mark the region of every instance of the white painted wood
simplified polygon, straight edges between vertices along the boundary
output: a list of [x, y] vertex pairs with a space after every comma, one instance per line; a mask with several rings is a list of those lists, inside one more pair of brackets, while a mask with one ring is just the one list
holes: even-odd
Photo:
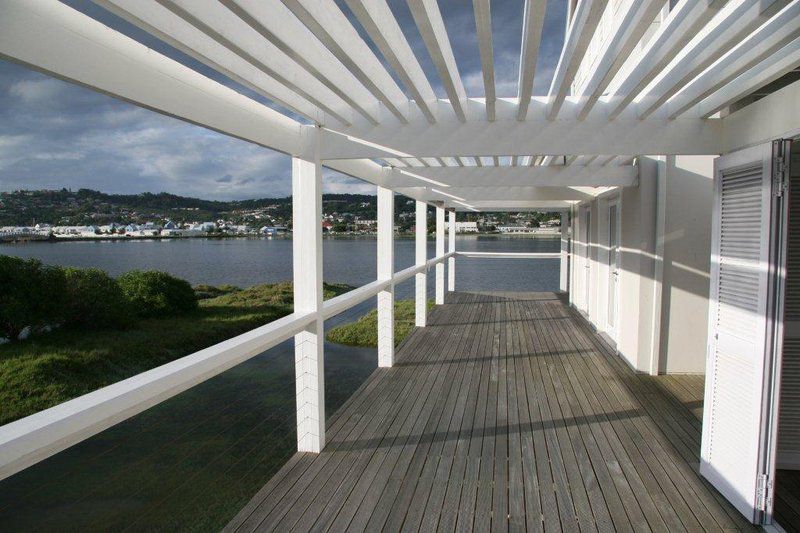
[[732, 504], [750, 520], [756, 520], [757, 479], [762, 467], [761, 445], [764, 432], [765, 371], [768, 351], [768, 294], [770, 279], [770, 242], [772, 219], [771, 145], [764, 145], [721, 157], [715, 163], [715, 192], [712, 236], [707, 377], [704, 405], [700, 471]]
[[729, 115], [721, 120], [724, 128], [723, 145], [720, 153], [728, 153], [746, 147], [770, 141], [777, 138], [792, 138], [800, 134], [800, 83], [795, 82]]
[[548, 253], [530, 252], [532, 253], [522, 252], [484, 252], [462, 251], [457, 251], [456, 255], [468, 258], [511, 259], [561, 259], [561, 252]]
[[0, 480], [8, 477], [186, 390], [251, 358], [286, 340], [315, 321], [314, 313], [294, 313], [278, 320], [189, 355], [0, 427]]
[[392, 190], [382, 187], [377, 188], [377, 272], [378, 280], [390, 280], [389, 286], [379, 292], [377, 296], [378, 360], [378, 367], [392, 367], [394, 362], [394, 285], [392, 281], [394, 270], [394, 194]]
[[448, 292], [452, 292], [455, 291], [455, 273], [456, 231], [456, 214], [454, 210], [448, 212], [448, 252], [454, 254], [448, 260]]
[[794, 0], [766, 23], [760, 27], [695, 79], [685, 88], [666, 103], [670, 118], [677, 118], [687, 111], [693, 106], [718, 90], [744, 72], [764, 61], [771, 63], [775, 61], [774, 54], [800, 36], [800, 0]]
[[[330, 43], [330, 36], [322, 29], [299, 17], [297, 4], [275, 0], [219, 0], [223, 4], [257, 32], [307, 70], [340, 97], [367, 115], [369, 119], [380, 118], [377, 113], [377, 101], [381, 101], [390, 112], [400, 119], [405, 120], [407, 109], [407, 99], [386, 73], [395, 90], [388, 96], [391, 87], [378, 88], [378, 83], [385, 81], [378, 71], [373, 72], [375, 82], [366, 81], [363, 72], [348, 62], [342, 61], [342, 49]], [[321, 1], [317, 6], [329, 20], [344, 21], [340, 31], [346, 35], [348, 25], [359, 41], [358, 35], [341, 12]], [[365, 44], [361, 53], [366, 63], [371, 53]], [[341, 42], [351, 42], [342, 35]], [[382, 69], [379, 62], [373, 55], [376, 65]]]
[[611, 37], [607, 39], [599, 56], [595, 59], [589, 78], [585, 80], [582, 87], [576, 93], [582, 95], [580, 108], [577, 115], [578, 119], [584, 119], [601, 97], [652, 23], [656, 15], [663, 6], [663, 0], [626, 0], [621, 13], [615, 15], [616, 21], [613, 28]]
[[[445, 251], [445, 208], [437, 206], [435, 209], [436, 217], [435, 239], [436, 253], [436, 257], [444, 255]], [[440, 305], [444, 304], [445, 290], [445, 265], [442, 263], [437, 263], [435, 269], [435, 301], [436, 305]]]
[[746, 96], [776, 80], [800, 66], [800, 39], [799, 37], [774, 54], [768, 62], [762, 62], [735, 79], [698, 104], [694, 112], [699, 116], [707, 118]]
[[484, 98], [487, 116], [487, 120], [491, 121], [495, 121], [495, 105], [496, 99], [494, 65], [490, 0], [473, 0], [473, 6], [484, 84]]
[[[427, 204], [421, 201], [417, 201], [415, 215], [415, 261], [417, 268], [427, 264]], [[415, 325], [418, 327], [426, 327], [427, 295], [427, 272], [423, 270], [415, 275]]]
[[455, 60], [445, 26], [436, 0], [408, 0], [408, 5], [428, 51], [436, 67], [455, 114], [459, 121], [464, 122], [465, 117], [463, 105], [466, 99], [466, 94]]
[[569, 26], [556, 70], [553, 77], [548, 95], [550, 99], [548, 106], [547, 118], [552, 121], [559, 113], [588, 47], [600, 21], [608, 0], [580, 0]]
[[569, 247], [570, 240], [569, 227], [570, 213], [564, 210], [560, 215], [560, 265], [559, 290], [565, 292], [569, 291], [570, 267], [570, 256]]
[[679, 91], [706, 68], [739, 43], [777, 11], [787, 4], [789, 0], [735, 0], [728, 3], [676, 56], [668, 66], [648, 88], [643, 96], [636, 104], [640, 117], [647, 117], [665, 102]]
[[[683, 1], [677, 3], [657, 32], [650, 40], [642, 52], [636, 56], [634, 65], [620, 83], [610, 89], [612, 95], [611, 102], [613, 109], [607, 116], [612, 119], [620, 115], [633, 101], [667, 66], [677, 54], [712, 18], [726, 2], [718, 0], [714, 1]], [[645, 152], [646, 153], [673, 155], [665, 151]], [[705, 153], [716, 153], [712, 151]]]
[[435, 94], [419, 63], [388, 5], [385, 0], [345, 0], [349, 8], [354, 14], [411, 95], [427, 121], [431, 123], [436, 122], [433, 106], [437, 99]]
[[[408, 120], [408, 99], [394, 80], [333, 0], [282, 0], [285, 5], [303, 22], [330, 51], [402, 124]], [[254, 0], [247, 0], [253, 3], [259, 3]]]
[[325, 446], [324, 349], [324, 322], [321, 315], [323, 297], [322, 280], [323, 273], [322, 260], [322, 167], [319, 159], [308, 161], [293, 157], [292, 163], [293, 231], [292, 239], [293, 249], [294, 312], [316, 313], [316, 320], [295, 336], [295, 363], [297, 410], [297, 433], [298, 451], [319, 453]]
[[288, 153], [297, 153], [300, 148], [300, 124], [295, 121], [156, 52], [56, 0], [4, 0], [0, 5], [0, 57], [17, 61], [49, 74], [83, 85], [143, 107], [267, 147]]
[[368, 99], [372, 99], [376, 107], [377, 102], [362, 88], [356, 95], [349, 95], [341, 91], [337, 92], [314, 76], [270, 41], [266, 40], [252, 28], [215, 0], [160, 0], [162, 5], [212, 39], [324, 110], [345, 116], [353, 110], [357, 111], [367, 120], [373, 123], [377, 122], [376, 114], [369, 111], [363, 102]]
[[331, 120], [336, 120], [345, 125], [350, 124], [351, 118], [336, 114], [328, 116], [319, 108], [253, 64], [247, 61], [216, 41], [212, 40], [204, 33], [161, 5], [135, 0], [93, 0], [99, 5], [160, 39], [178, 50], [216, 70], [245, 87], [301, 115], [310, 120], [324, 124]]
[[517, 120], [524, 121], [527, 116], [528, 109], [531, 99], [539, 51], [546, 8], [547, 0], [526, 0], [524, 5], [522, 40], [520, 56], [517, 97], [518, 101]]
[[[435, 124], [413, 119], [409, 125], [396, 127], [383, 124], [369, 127], [357, 125], [347, 128], [326, 129], [323, 160], [398, 157], [452, 157], [529, 155], [534, 154], [620, 155], [659, 154], [703, 155], [720, 152], [722, 131], [720, 120], [706, 120], [688, 117], [672, 120], [656, 114], [643, 121], [626, 115], [610, 121], [602, 114], [609, 106], [599, 102], [588, 118], [582, 121], [560, 116], [558, 120], [547, 121], [543, 113], [547, 102], [534, 99], [528, 111], [528, 119], [524, 121], [501, 117], [505, 113], [498, 99], [496, 121], [488, 122], [484, 118], [463, 123], [441, 120]], [[569, 106], [574, 108], [574, 102], [566, 101], [561, 114], [567, 115]]]

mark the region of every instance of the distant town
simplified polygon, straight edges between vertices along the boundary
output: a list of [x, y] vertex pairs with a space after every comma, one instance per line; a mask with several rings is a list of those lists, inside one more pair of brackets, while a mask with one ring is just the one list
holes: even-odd
[[[25, 190], [0, 193], [0, 241], [117, 239], [215, 237], [276, 237], [291, 232], [291, 197], [226, 202], [204, 200], [168, 194], [113, 195], [86, 189], [75, 191], [62, 189], [31, 191]], [[322, 232], [333, 235], [368, 235], [376, 232], [376, 200], [374, 196], [349, 194], [324, 194]], [[466, 234], [492, 233], [503, 234], [557, 234], [560, 226], [558, 213], [459, 213], [455, 232]], [[413, 231], [415, 219], [415, 201], [398, 196], [396, 200], [396, 232], [409, 233]]]

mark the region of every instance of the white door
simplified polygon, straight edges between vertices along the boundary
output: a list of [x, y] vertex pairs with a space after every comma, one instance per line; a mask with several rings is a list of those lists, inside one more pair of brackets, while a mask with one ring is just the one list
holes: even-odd
[[753, 522], [760, 522], [771, 514], [771, 499], [768, 488], [774, 472], [773, 406], [777, 400], [773, 381], [776, 375], [776, 356], [780, 349], [772, 340], [781, 338], [778, 333], [781, 299], [775, 294], [781, 294], [785, 245], [781, 245], [785, 194], [779, 182], [773, 183], [773, 145], [752, 148], [718, 158], [715, 163], [714, 201], [711, 260], [708, 349], [700, 472], [741, 512]]
[[607, 267], [608, 277], [607, 316], [606, 333], [615, 341], [617, 341], [618, 292], [619, 285], [620, 255], [620, 244], [621, 236], [619, 199], [609, 200], [608, 207], [608, 263]]
[[581, 214], [582, 218], [581, 222], [582, 231], [583, 257], [582, 256], [583, 270], [582, 288], [583, 296], [583, 307], [586, 313], [589, 314], [590, 290], [591, 286], [590, 277], [591, 272], [590, 263], [590, 230], [591, 216], [590, 207], [587, 206], [582, 208]]

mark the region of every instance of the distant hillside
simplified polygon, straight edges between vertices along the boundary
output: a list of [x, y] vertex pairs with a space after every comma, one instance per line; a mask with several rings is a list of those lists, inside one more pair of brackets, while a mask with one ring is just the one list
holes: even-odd
[[[32, 225], [39, 222], [60, 225], [101, 224], [111, 222], [141, 222], [160, 219], [170, 219], [175, 221], [216, 220], [221, 218], [234, 221], [245, 221], [249, 219], [263, 219], [259, 214], [267, 214], [276, 221], [288, 221], [291, 216], [291, 197], [271, 198], [237, 201], [216, 201], [187, 197], [166, 193], [145, 193], [133, 195], [110, 194], [88, 189], [73, 190], [55, 190], [19, 191], [0, 193], [0, 225]], [[376, 209], [376, 196], [351, 194], [324, 194], [323, 201], [325, 211], [349, 212], [363, 217], [374, 218]]]

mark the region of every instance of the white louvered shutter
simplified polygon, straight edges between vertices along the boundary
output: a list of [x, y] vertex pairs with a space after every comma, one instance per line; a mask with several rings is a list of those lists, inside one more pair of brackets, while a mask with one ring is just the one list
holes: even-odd
[[715, 185], [710, 286], [708, 354], [701, 462], [701, 473], [751, 521], [757, 518], [757, 489], [761, 470], [760, 455], [763, 432], [764, 372], [767, 353], [767, 295], [769, 279], [769, 241], [771, 222], [771, 148], [758, 147], [718, 158], [715, 165]]

